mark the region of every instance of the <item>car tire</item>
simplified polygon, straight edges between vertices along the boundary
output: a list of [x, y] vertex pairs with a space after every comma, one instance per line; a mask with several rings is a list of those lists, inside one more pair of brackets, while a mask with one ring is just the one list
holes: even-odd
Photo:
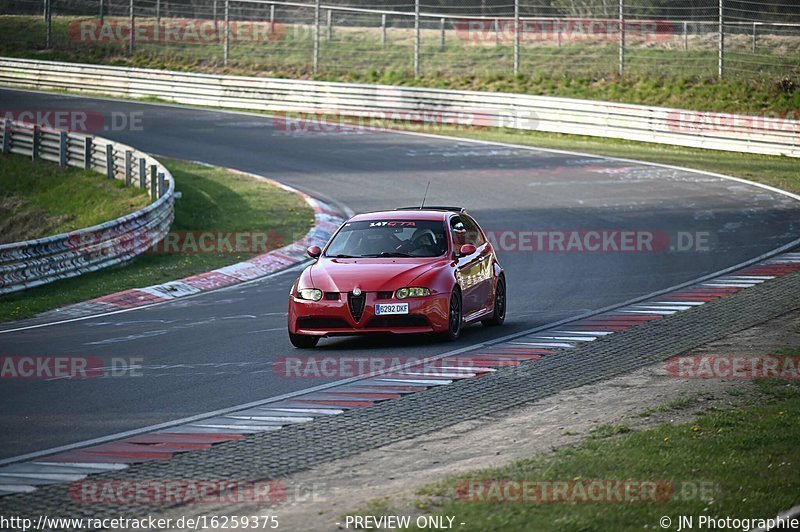
[[489, 327], [502, 325], [505, 319], [507, 299], [505, 278], [502, 274], [498, 279], [495, 291], [494, 311], [492, 316], [489, 318], [481, 321], [482, 325]]
[[314, 336], [297, 334], [289, 333], [289, 338], [292, 345], [297, 348], [311, 348], [315, 347], [318, 343], [320, 337]]
[[457, 285], [452, 292], [449, 305], [448, 320], [448, 329], [444, 336], [448, 341], [453, 341], [459, 338], [463, 324], [463, 311], [461, 291]]

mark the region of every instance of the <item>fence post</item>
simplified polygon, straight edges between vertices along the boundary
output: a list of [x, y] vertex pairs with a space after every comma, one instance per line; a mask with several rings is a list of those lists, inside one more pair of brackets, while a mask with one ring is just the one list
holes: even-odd
[[40, 145], [41, 141], [41, 131], [40, 126], [34, 124], [33, 128], [32, 149], [32, 160], [36, 160], [39, 156]]
[[270, 4], [270, 12], [269, 10], [270, 16], [270, 33], [274, 33], [275, 31], [275, 6], [274, 4]]
[[104, 0], [100, 0], [99, 5], [99, 17], [100, 25], [102, 26], [104, 22]]
[[414, 76], [418, 77], [420, 73], [420, 0], [415, 0], [414, 23], [415, 38], [414, 43]]
[[621, 76], [624, 74], [625, 51], [625, 31], [624, 8], [624, 0], [619, 0], [619, 58], [618, 75]]
[[332, 41], [332, 26], [333, 22], [332, 18], [333, 14], [333, 10], [329, 9], [328, 11], [327, 9], [327, 28], [326, 37], [328, 41]]
[[320, 17], [320, 0], [315, 0], [314, 23], [313, 46], [313, 59], [312, 70], [315, 75], [318, 71], [319, 63]]
[[723, 26], [724, 21], [723, 4], [724, 0], [719, 0], [719, 9], [718, 32], [718, 78], [722, 79], [724, 72], [724, 24]]
[[84, 140], [84, 169], [89, 170], [92, 168], [93, 156], [93, 142], [91, 137], [86, 137]]
[[216, 34], [218, 39], [218, 26], [217, 5], [217, 0], [213, 0], [212, 7], [212, 15], [214, 27], [215, 34]]
[[[499, 19], [495, 17], [494, 22], [495, 43], [496, 47], [500, 45], [500, 26]], [[485, 19], [481, 24], [485, 24]]]
[[157, 25], [160, 25], [160, 20], [161, 16], [160, 12], [161, 2], [160, 0], [156, 0], [155, 12], [155, 16]]
[[520, 19], [519, 0], [514, 0], [514, 58], [513, 65], [514, 75], [518, 75], [520, 70], [520, 35], [521, 31], [520, 24]]
[[688, 52], [688, 22], [684, 20], [683, 25], [683, 32], [684, 50]]
[[65, 131], [59, 131], [59, 163], [61, 167], [66, 167], [68, 162], [68, 133]]
[[134, 50], [135, 34], [134, 8], [134, 0], [130, 0], [129, 5], [129, 30], [130, 28], [129, 36], [129, 49], [128, 51], [129, 55], [132, 55]]
[[113, 144], [106, 144], [106, 168], [107, 178], [111, 180], [115, 179], [114, 164]]
[[129, 150], [125, 150], [125, 186], [128, 187], [132, 184], [132, 175], [133, 153]]
[[11, 140], [12, 132], [11, 123], [9, 120], [5, 120], [3, 128], [3, 145], [2, 147], [3, 153], [10, 153], [11, 147]]
[[166, 186], [165, 185], [165, 177], [164, 173], [159, 173], [158, 176], [158, 193], [157, 197], [159, 198], [163, 196], [164, 195]]
[[756, 54], [757, 46], [757, 23], [753, 21], [752, 38], [752, 53]]
[[52, 41], [52, 0], [45, 0], [45, 10], [46, 32], [46, 48], [50, 49]]
[[230, 0], [225, 0], [224, 13], [224, 53], [223, 62], [224, 66], [228, 65], [229, 54], [230, 48], [230, 17], [229, 6]]
[[386, 14], [382, 14], [381, 17], [381, 45], [384, 46], [386, 45], [387, 35], [387, 19]]
[[150, 193], [151, 201], [155, 201], [157, 198], [157, 169], [156, 165], [150, 165]]
[[444, 51], [446, 46], [446, 36], [445, 29], [446, 21], [444, 17], [443, 16], [440, 20], [440, 27], [441, 31], [440, 46], [441, 51]]
[[139, 177], [139, 185], [142, 189], [146, 188], [146, 161], [144, 157], [141, 157], [138, 159], [139, 167], [138, 173]]

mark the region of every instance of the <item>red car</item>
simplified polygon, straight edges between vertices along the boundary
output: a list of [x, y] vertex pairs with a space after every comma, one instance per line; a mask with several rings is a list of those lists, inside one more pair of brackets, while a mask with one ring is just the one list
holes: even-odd
[[460, 207], [423, 207], [366, 213], [354, 216], [341, 226], [322, 251], [318, 246], [309, 247], [308, 254], [317, 260], [305, 269], [293, 285], [289, 296], [288, 323], [290, 341], [295, 347], [313, 348], [321, 337], [383, 333], [406, 334], [437, 333], [452, 339], [457, 339], [464, 325], [478, 321], [486, 325], [500, 325], [504, 322], [506, 307], [506, 287], [504, 274], [491, 243], [474, 219]]

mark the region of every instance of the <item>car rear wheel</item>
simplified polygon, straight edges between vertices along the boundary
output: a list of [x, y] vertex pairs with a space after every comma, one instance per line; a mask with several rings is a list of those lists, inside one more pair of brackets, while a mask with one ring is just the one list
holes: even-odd
[[504, 322], [506, 311], [506, 289], [504, 276], [501, 275], [498, 279], [495, 291], [494, 310], [492, 317], [481, 322], [484, 326], [496, 326], [500, 325]]
[[299, 348], [311, 348], [315, 347], [318, 343], [320, 337], [306, 335], [294, 334], [290, 332], [289, 337], [290, 341], [294, 347]]
[[449, 307], [448, 324], [448, 330], [445, 337], [449, 340], [456, 340], [460, 335], [462, 324], [463, 315], [462, 310], [462, 302], [461, 293], [458, 287], [455, 287], [451, 295]]

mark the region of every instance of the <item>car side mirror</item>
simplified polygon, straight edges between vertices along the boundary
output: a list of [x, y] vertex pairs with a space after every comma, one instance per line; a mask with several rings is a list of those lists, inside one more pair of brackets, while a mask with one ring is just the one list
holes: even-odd
[[476, 247], [472, 244], [465, 244], [460, 247], [459, 252], [459, 256], [467, 256], [472, 254], [476, 252]]
[[321, 248], [318, 246], [314, 245], [307, 248], [307, 254], [312, 258], [319, 258], [322, 252]]

